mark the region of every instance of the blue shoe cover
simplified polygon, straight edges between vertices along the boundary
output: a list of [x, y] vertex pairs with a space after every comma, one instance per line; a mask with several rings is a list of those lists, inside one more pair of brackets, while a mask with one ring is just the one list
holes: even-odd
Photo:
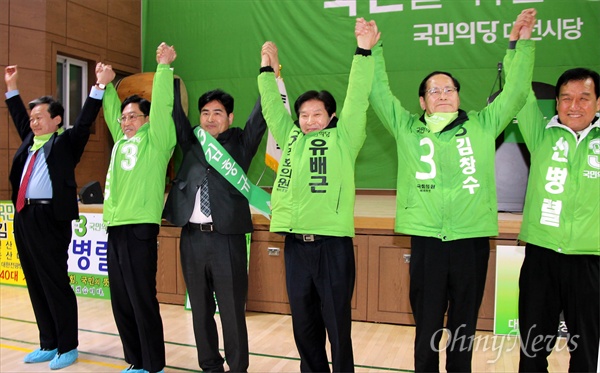
[[55, 357], [57, 353], [57, 349], [49, 350], [42, 350], [41, 348], [32, 352], [25, 356], [24, 361], [26, 363], [38, 363], [43, 362], [50, 361]]
[[64, 368], [73, 364], [77, 360], [78, 356], [78, 351], [76, 348], [65, 353], [58, 353], [52, 360], [49, 365], [50, 369], [55, 370]]

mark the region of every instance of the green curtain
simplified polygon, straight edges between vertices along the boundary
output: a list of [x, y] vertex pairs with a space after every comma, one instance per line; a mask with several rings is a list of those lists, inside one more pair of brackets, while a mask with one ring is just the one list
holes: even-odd
[[[423, 77], [433, 70], [450, 71], [461, 83], [461, 109], [478, 110], [485, 106], [488, 96], [499, 88], [496, 81], [498, 62], [502, 61], [508, 42], [507, 36], [517, 15], [525, 8], [536, 7], [540, 26], [533, 34], [538, 37], [534, 81], [554, 84], [564, 70], [578, 66], [600, 70], [600, 20], [600, 2], [588, 0], [546, 0], [542, 2], [528, 2], [485, 0], [453, 1], [429, 0], [358, 0], [352, 1], [302, 0], [142, 0], [142, 25], [143, 71], [155, 71], [155, 47], [162, 41], [176, 46], [178, 57], [174, 64], [175, 73], [183, 79], [189, 95], [189, 115], [192, 123], [198, 123], [197, 98], [206, 91], [220, 87], [235, 97], [234, 125], [243, 127], [258, 94], [256, 79], [260, 65], [260, 49], [265, 40], [273, 40], [279, 49], [282, 72], [291, 103], [302, 93], [310, 89], [326, 89], [333, 93], [339, 107], [343, 105], [351, 61], [356, 45], [353, 32], [356, 17], [375, 20], [381, 32], [385, 48], [385, 57], [392, 90], [408, 110], [417, 113], [421, 111], [418, 101], [418, 86]], [[368, 137], [357, 161], [356, 184], [358, 188], [395, 188], [397, 159], [394, 141], [370, 108], [368, 115]], [[274, 174], [263, 165], [266, 135], [248, 175], [255, 183], [264, 171], [264, 175], [258, 185], [271, 186]], [[426, 31], [431, 27], [432, 35], [418, 36]]]

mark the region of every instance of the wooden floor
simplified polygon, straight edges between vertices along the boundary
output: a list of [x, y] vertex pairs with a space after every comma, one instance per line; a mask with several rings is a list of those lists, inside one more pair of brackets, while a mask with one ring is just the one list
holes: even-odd
[[[123, 357], [122, 347], [114, 322], [109, 301], [79, 297], [78, 301], [79, 307], [79, 361], [60, 372], [117, 372], [127, 367]], [[0, 372], [50, 372], [47, 363], [33, 364], [23, 364], [23, 357], [38, 347], [38, 333], [26, 288], [0, 285]], [[352, 328], [356, 372], [410, 372], [413, 368], [413, 349], [414, 327], [383, 324], [354, 322]], [[247, 313], [250, 356], [249, 372], [299, 372], [299, 361], [292, 334], [291, 319], [288, 315], [257, 313]], [[190, 313], [181, 306], [160, 304], [165, 333], [167, 364], [164, 372], [199, 372]], [[518, 365], [518, 342], [517, 338], [495, 337], [490, 333], [478, 332], [473, 360], [473, 372], [516, 372]], [[569, 356], [563, 342], [559, 340], [557, 347], [550, 357], [549, 363], [551, 372], [567, 372]], [[444, 356], [442, 352], [440, 365], [444, 367]]]

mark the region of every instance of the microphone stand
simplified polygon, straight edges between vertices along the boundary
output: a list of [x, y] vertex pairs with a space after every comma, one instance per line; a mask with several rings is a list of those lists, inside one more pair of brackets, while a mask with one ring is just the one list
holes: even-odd
[[496, 78], [492, 86], [490, 94], [488, 95], [487, 104], [489, 105], [492, 101], [491, 97], [494, 92], [494, 88], [498, 82], [500, 92], [502, 89], [502, 72], [503, 66], [502, 62], [498, 62], [497, 67], [497, 73]]

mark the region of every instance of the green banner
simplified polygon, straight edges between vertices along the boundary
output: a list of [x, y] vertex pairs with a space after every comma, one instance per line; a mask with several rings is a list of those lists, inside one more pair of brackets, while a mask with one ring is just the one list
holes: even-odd
[[[478, 110], [484, 107], [489, 96], [498, 89], [498, 64], [504, 56], [512, 23], [523, 9], [533, 7], [538, 11], [538, 21], [533, 36], [537, 41], [534, 81], [555, 84], [559, 75], [566, 69], [579, 66], [600, 70], [600, 44], [597, 39], [600, 34], [600, 2], [587, 0], [472, 0], [465, 1], [431, 0], [142, 0], [143, 71], [155, 71], [155, 47], [162, 41], [176, 46], [178, 57], [173, 65], [177, 75], [183, 79], [188, 91], [191, 123], [198, 123], [197, 98], [206, 91], [220, 87], [236, 99], [234, 126], [243, 126], [258, 95], [256, 79], [260, 65], [260, 48], [266, 40], [274, 41], [278, 47], [288, 94], [292, 103], [302, 93], [311, 89], [331, 91], [339, 106], [343, 105], [352, 57], [356, 44], [353, 31], [356, 17], [375, 20], [382, 33], [386, 62], [392, 90], [408, 110], [419, 113], [418, 86], [423, 77], [435, 70], [450, 71], [461, 83], [461, 109]], [[356, 183], [357, 188], [395, 188], [397, 161], [395, 142], [369, 108], [366, 142], [357, 160]], [[274, 174], [264, 163], [266, 136], [247, 175], [255, 182], [264, 171], [260, 185], [271, 186]]]
[[494, 335], [511, 335], [515, 336], [519, 334], [518, 311], [519, 281], [520, 270], [524, 259], [525, 246], [502, 246], [498, 245], [496, 249], [496, 282], [494, 324]]

